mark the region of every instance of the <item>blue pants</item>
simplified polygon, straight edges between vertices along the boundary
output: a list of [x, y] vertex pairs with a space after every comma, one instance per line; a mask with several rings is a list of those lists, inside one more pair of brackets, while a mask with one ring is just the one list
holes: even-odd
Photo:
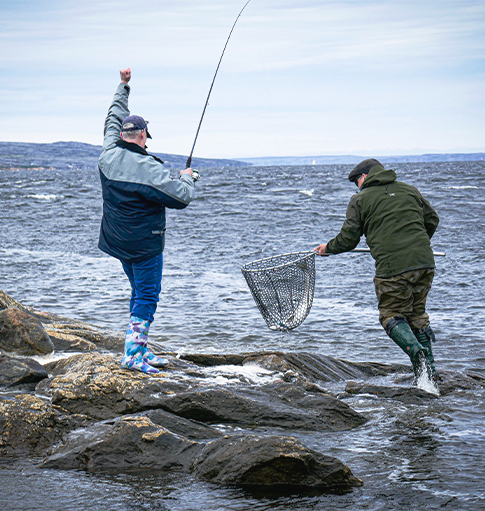
[[130, 302], [130, 315], [152, 322], [154, 318], [154, 314], [157, 308], [161, 286], [163, 263], [163, 253], [152, 258], [136, 263], [129, 263], [121, 261], [123, 268], [130, 282], [132, 291]]

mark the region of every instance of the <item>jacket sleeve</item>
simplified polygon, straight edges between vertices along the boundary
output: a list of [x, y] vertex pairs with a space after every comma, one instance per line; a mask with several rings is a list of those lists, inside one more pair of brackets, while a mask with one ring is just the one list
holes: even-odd
[[358, 244], [363, 233], [363, 223], [361, 219], [359, 200], [359, 194], [355, 194], [351, 199], [347, 208], [346, 218], [339, 234], [328, 242], [326, 250], [329, 253], [337, 254], [349, 251], [355, 248]]
[[[172, 178], [168, 169], [166, 169], [159, 159], [149, 154], [141, 154], [125, 149], [120, 150], [120, 158], [115, 164], [111, 164], [106, 170], [107, 177], [115, 180], [119, 183], [123, 183], [125, 187], [135, 191], [146, 200], [170, 208], [183, 209], [194, 199], [195, 191], [195, 185], [191, 175], [183, 174], [178, 178]], [[115, 168], [115, 172], [111, 171]]]
[[130, 113], [128, 106], [128, 98], [130, 91], [130, 86], [124, 83], [120, 83], [116, 91], [105, 121], [103, 150], [110, 149], [115, 146], [116, 142], [120, 140], [120, 134], [122, 122]]
[[187, 174], [182, 174], [180, 179], [172, 179], [166, 169], [164, 168], [160, 174], [161, 180], [152, 189], [155, 193], [149, 198], [159, 204], [169, 208], [178, 209], [184, 209], [194, 199], [195, 191], [195, 185], [193, 179]]
[[425, 227], [429, 238], [431, 239], [435, 232], [439, 223], [439, 217], [436, 211], [426, 199], [421, 195], [418, 190], [418, 193], [422, 202]]

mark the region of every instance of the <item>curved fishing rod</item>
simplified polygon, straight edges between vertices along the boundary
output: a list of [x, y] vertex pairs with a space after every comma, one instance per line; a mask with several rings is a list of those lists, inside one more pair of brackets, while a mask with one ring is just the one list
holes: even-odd
[[[220, 58], [212, 81], [207, 98], [205, 103], [200, 121], [197, 130], [192, 148], [189, 156], [186, 163], [186, 168], [189, 168], [191, 166], [192, 158], [193, 153], [198, 136], [204, 115], [208, 104], [209, 99], [216, 77], [224, 54], [230, 38], [236, 24], [238, 20], [245, 8], [251, 0], [248, 0], [239, 13], [232, 27], [228, 37], [225, 44], [223, 51]], [[198, 173], [196, 170], [193, 174], [197, 173], [197, 179], [198, 177]]]

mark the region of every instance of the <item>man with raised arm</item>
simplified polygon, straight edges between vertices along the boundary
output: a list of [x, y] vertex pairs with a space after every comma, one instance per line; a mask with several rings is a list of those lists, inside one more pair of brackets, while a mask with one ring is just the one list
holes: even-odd
[[367, 159], [358, 164], [349, 174], [348, 179], [359, 187], [359, 192], [351, 197], [347, 210], [346, 219], [339, 234], [327, 243], [314, 248], [320, 255], [346, 252], [355, 248], [364, 234], [372, 256], [375, 260], [376, 270], [374, 279], [379, 311], [379, 320], [389, 337], [410, 357], [416, 378], [420, 377], [420, 367], [427, 364], [432, 377], [437, 379], [431, 343], [435, 338], [426, 309], [426, 300], [431, 287], [434, 274], [435, 263], [430, 241], [439, 223], [439, 217], [434, 209], [415, 187], [396, 180], [396, 173], [392, 170], [386, 170], [377, 159]]
[[99, 160], [99, 167], [103, 199], [103, 211], [98, 248], [119, 260], [131, 284], [130, 319], [125, 340], [124, 355], [121, 362], [123, 368], [154, 374], [159, 372], [157, 368], [167, 364], [168, 360], [154, 355], [147, 347], [148, 332], [156, 310], [161, 288], [165, 236], [166, 208], [183, 209], [194, 199], [195, 186], [191, 168], [181, 170], [179, 179], [172, 178], [160, 159], [146, 151], [146, 140], [152, 138], [147, 129], [148, 122], [141, 117], [129, 114], [128, 103], [130, 89], [131, 69], [120, 70], [121, 81], [116, 91], [105, 122], [103, 147]]

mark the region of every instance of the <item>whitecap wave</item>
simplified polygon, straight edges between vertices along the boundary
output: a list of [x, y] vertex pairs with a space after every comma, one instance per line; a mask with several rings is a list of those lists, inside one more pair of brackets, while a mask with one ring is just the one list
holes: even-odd
[[311, 190], [300, 190], [299, 192], [310, 197], [312, 197], [314, 193], [314, 189], [309, 189]]
[[60, 196], [53, 194], [34, 194], [30, 195], [27, 195], [27, 198], [32, 198], [36, 199], [43, 200], [51, 201], [56, 199]]

